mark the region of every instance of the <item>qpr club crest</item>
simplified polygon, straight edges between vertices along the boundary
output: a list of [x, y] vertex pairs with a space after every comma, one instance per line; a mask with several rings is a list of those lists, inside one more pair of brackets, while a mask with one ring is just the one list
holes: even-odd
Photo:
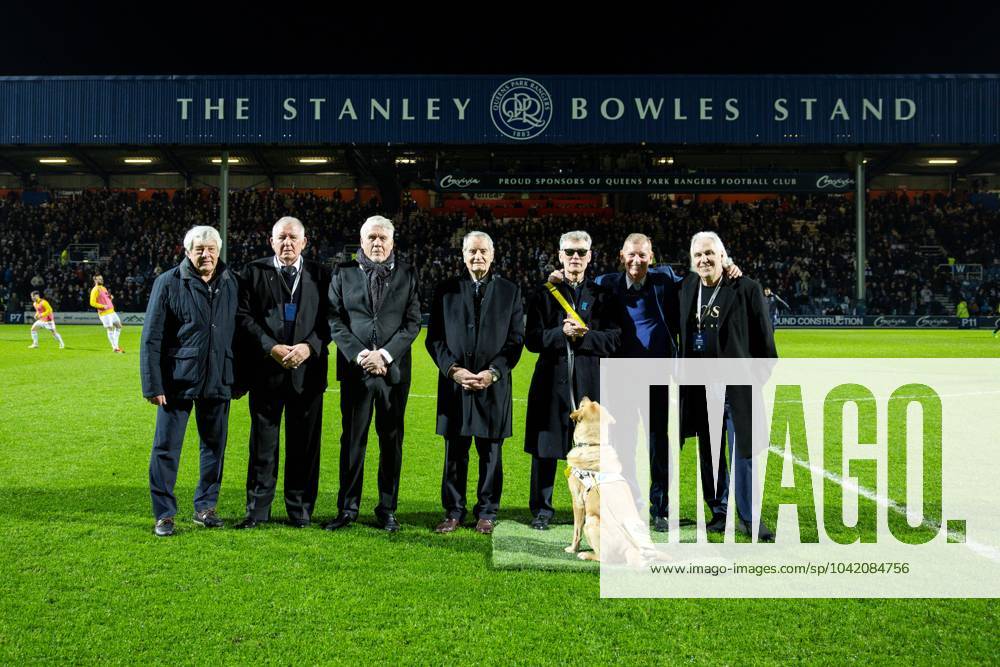
[[551, 96], [545, 88], [536, 81], [526, 78], [514, 78], [503, 83], [497, 88], [492, 97], [490, 107], [492, 121], [499, 132], [510, 139], [519, 140], [530, 140], [542, 134], [551, 120], [553, 108]]

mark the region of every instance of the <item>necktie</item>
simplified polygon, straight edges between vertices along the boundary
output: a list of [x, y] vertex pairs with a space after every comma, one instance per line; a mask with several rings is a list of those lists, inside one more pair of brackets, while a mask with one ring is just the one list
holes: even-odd
[[296, 266], [283, 266], [281, 269], [281, 274], [289, 293], [292, 293], [293, 288], [297, 271]]

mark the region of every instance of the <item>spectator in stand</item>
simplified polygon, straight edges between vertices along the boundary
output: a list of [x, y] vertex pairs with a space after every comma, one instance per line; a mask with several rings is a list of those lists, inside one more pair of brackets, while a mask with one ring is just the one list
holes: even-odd
[[[810, 314], [839, 309], [842, 295], [854, 293], [854, 208], [842, 196], [796, 195], [745, 203], [663, 201], [646, 211], [607, 216], [549, 215], [533, 218], [498, 218], [491, 207], [481, 206], [468, 214], [450, 211], [437, 215], [408, 209], [398, 228], [398, 254], [413, 265], [420, 277], [422, 310], [427, 313], [436, 283], [461, 270], [459, 245], [465, 232], [476, 227], [510, 243], [510, 251], [497, 260], [496, 270], [528, 292], [538, 275], [557, 263], [543, 248], [552, 247], [564, 232], [586, 226], [593, 238], [595, 250], [590, 268], [598, 274], [616, 270], [615, 254], [602, 252], [635, 230], [652, 238], [657, 247], [673, 251], [662, 259], [682, 269], [688, 264], [683, 252], [691, 235], [701, 229], [714, 229], [740, 250], [743, 268], [789, 300], [792, 313]], [[100, 269], [109, 283], [120, 286], [115, 305], [126, 312], [145, 308], [152, 281], [163, 269], [181, 262], [184, 253], [177, 240], [191, 224], [213, 224], [218, 212], [215, 192], [194, 189], [154, 193], [140, 202], [135, 192], [90, 191], [70, 197], [57, 197], [44, 206], [28, 206], [11, 196], [0, 200], [0, 265], [4, 285], [22, 296], [33, 290], [30, 280], [38, 276], [57, 310], [87, 310], [87, 277], [79, 274], [80, 264], [62, 264], [57, 255], [31, 253], [30, 247], [68, 248], [76, 244], [97, 244]], [[923, 303], [921, 291], [949, 255], [962, 262], [994, 266], [1000, 213], [948, 196], [901, 197], [894, 194], [868, 201], [868, 313], [912, 315], [936, 307]], [[313, 241], [305, 259], [328, 262], [340, 253], [349, 258], [355, 238], [354, 222], [373, 213], [373, 204], [324, 198], [308, 192], [285, 193], [269, 190], [232, 192], [230, 200], [229, 260], [234, 269], [269, 251], [264, 243], [270, 222], [286, 214], [311, 221]], [[961, 285], [969, 296], [976, 292], [977, 284]], [[984, 296], [993, 311], [998, 297]]]

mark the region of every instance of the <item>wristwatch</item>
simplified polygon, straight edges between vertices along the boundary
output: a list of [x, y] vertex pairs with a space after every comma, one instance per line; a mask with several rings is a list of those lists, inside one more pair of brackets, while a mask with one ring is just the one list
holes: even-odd
[[495, 368], [491, 366], [489, 369], [492, 377], [492, 382], [494, 383], [498, 382], [500, 378], [500, 374], [499, 373]]

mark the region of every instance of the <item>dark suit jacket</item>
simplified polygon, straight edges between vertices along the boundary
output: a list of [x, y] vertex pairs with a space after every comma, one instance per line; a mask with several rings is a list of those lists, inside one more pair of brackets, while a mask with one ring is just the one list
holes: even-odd
[[573, 291], [565, 282], [556, 287], [591, 330], [579, 341], [570, 342], [562, 332], [565, 311], [544, 285], [534, 292], [528, 302], [525, 345], [529, 350], [538, 354], [528, 396], [525, 439], [525, 451], [544, 458], [564, 458], [571, 446], [572, 431], [569, 415], [574, 409], [569, 382], [569, 359], [572, 352], [573, 364], [573, 398], [577, 403], [585, 396], [595, 401], [600, 401], [600, 359], [613, 356], [620, 345], [622, 311], [614, 297], [593, 282], [585, 281], [579, 303], [574, 303]]
[[[645, 284], [652, 286], [661, 315], [668, 329], [668, 337], [675, 350], [674, 357], [680, 354], [676, 352], [681, 325], [679, 299], [681, 279], [668, 264], [649, 268]], [[610, 290], [622, 304], [627, 288], [626, 274], [622, 272], [601, 275], [594, 280], [600, 286]], [[636, 338], [634, 323], [626, 316], [622, 323], [622, 339], [629, 337]]]
[[[777, 354], [770, 317], [760, 284], [746, 276], [733, 281], [724, 276], [714, 306], [719, 308], [720, 316], [718, 327], [718, 358], [777, 358]], [[752, 423], [752, 392], [749, 386], [727, 387], [727, 399], [730, 404], [737, 434], [744, 434], [743, 438], [737, 438], [737, 444], [748, 447]], [[681, 327], [681, 351], [686, 350], [688, 341], [695, 333], [694, 314], [700, 282], [699, 275], [692, 273], [683, 280], [680, 301], [684, 326]], [[706, 421], [704, 390], [682, 388], [682, 400], [683, 430], [685, 435], [693, 435]], [[749, 450], [744, 449], [740, 452], [745, 455]]]
[[291, 344], [307, 343], [311, 351], [310, 357], [296, 369], [285, 369], [270, 357], [270, 350], [282, 341], [284, 330], [282, 304], [287, 298], [282, 276], [274, 266], [273, 256], [252, 261], [244, 268], [241, 276], [237, 319], [240, 341], [240, 376], [250, 388], [279, 389], [287, 379], [296, 393], [308, 392], [322, 392], [327, 385], [329, 330], [326, 295], [329, 288], [330, 274], [328, 269], [313, 261], [304, 260], [298, 286], [299, 294], [298, 310]]
[[421, 319], [418, 286], [416, 273], [407, 263], [397, 260], [392, 270], [383, 303], [378, 313], [374, 313], [366, 275], [357, 262], [352, 261], [340, 265], [331, 280], [329, 291], [329, 319], [332, 336], [337, 348], [336, 379], [361, 381], [365, 378], [362, 368], [354, 362], [362, 349], [371, 349], [371, 338], [374, 330], [378, 348], [384, 348], [393, 359], [386, 381], [394, 383], [409, 383], [411, 371], [411, 345], [419, 333]]
[[[512, 391], [511, 372], [520, 358], [524, 340], [523, 308], [519, 286], [495, 275], [487, 284], [481, 304], [480, 327], [477, 341], [475, 328], [473, 282], [467, 274], [441, 282], [436, 289], [425, 343], [428, 351], [439, 369], [437, 400], [437, 434], [445, 436], [473, 436], [492, 439], [500, 439], [512, 436]], [[500, 376], [499, 380], [483, 391], [466, 391], [446, 375], [453, 364], [475, 373], [494, 367]]]

